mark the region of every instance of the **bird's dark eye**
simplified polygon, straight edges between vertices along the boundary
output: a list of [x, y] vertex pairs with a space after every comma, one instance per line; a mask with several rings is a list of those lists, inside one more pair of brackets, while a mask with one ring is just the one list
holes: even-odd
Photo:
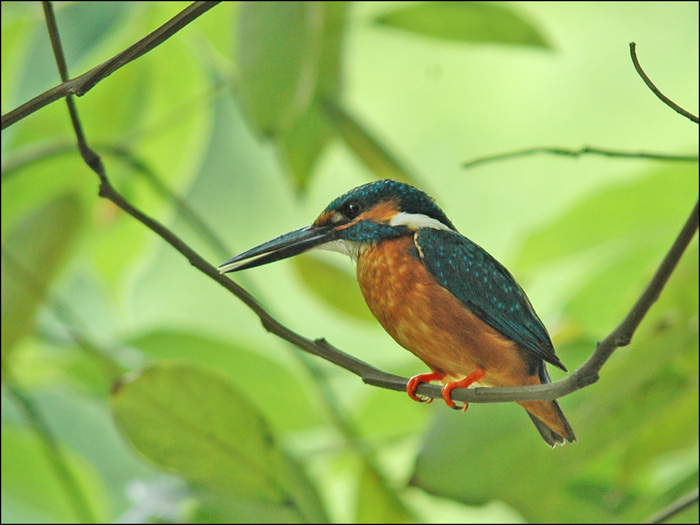
[[342, 208], [342, 212], [344, 216], [351, 220], [355, 218], [360, 214], [361, 208], [360, 204], [354, 201], [351, 201], [344, 204]]

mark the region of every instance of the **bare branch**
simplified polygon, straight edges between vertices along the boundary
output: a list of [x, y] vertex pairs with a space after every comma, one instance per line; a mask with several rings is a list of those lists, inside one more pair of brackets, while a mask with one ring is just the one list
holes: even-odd
[[636, 43], [632, 42], [629, 44], [631, 57], [636, 70], [647, 86], [661, 101], [678, 113], [696, 123], [700, 123], [697, 116], [695, 116], [686, 110], [677, 105], [662, 93], [649, 78], [643, 70], [638, 60], [636, 53]]
[[[103, 79], [130, 62], [140, 57], [153, 49], [169, 38], [191, 22], [219, 3], [218, 1], [202, 1], [193, 3], [174, 17], [151, 33], [125, 50], [87, 72], [71, 80], [62, 77], [62, 84], [50, 89], [2, 116], [0, 129], [4, 129], [49, 104], [65, 96], [73, 94], [82, 96]], [[57, 62], [60, 70], [62, 62], [65, 70], [65, 60], [61, 61], [57, 57]]]
[[658, 153], [642, 152], [628, 152], [598, 148], [590, 146], [585, 146], [577, 150], [565, 148], [551, 147], [537, 147], [531, 148], [489, 156], [480, 157], [462, 164], [462, 168], [472, 168], [478, 165], [493, 162], [528, 156], [541, 153], [573, 157], [579, 157], [585, 155], [596, 155], [615, 158], [646, 159], [665, 161], [698, 161], [698, 157], [690, 155], [675, 155]]

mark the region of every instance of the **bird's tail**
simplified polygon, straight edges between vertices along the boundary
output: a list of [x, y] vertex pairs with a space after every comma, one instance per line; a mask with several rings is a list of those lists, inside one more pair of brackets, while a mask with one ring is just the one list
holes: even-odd
[[[525, 408], [540, 434], [545, 441], [549, 446], [554, 447], [558, 444], [563, 446], [567, 442], [573, 442], [577, 440], [576, 436], [570, 424], [564, 414], [558, 402], [559, 401], [539, 401], [523, 402], [518, 403]], [[541, 362], [538, 375], [541, 383], [546, 384], [551, 382], [545, 363]]]

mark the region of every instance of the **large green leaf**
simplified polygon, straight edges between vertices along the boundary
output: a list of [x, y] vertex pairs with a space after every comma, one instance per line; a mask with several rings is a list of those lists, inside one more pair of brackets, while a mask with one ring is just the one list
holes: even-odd
[[155, 330], [130, 339], [128, 343], [151, 356], [158, 359], [181, 359], [216, 368], [227, 373], [237, 388], [250, 393], [251, 401], [267, 418], [276, 428], [293, 429], [303, 429], [320, 423], [318, 411], [314, 407], [307, 388], [293, 372], [276, 361], [265, 357], [263, 347], [258, 352], [239, 344], [223, 341], [192, 332], [176, 330]]
[[239, 42], [238, 47], [240, 74], [239, 91], [242, 101], [255, 128], [263, 134], [274, 135], [289, 128], [297, 117], [307, 109], [312, 100], [317, 80], [323, 24], [323, 6], [318, 2], [246, 2], [241, 7], [239, 19]]
[[9, 232], [2, 245], [2, 290], [1, 294], [2, 316], [2, 325], [1, 336], [3, 361], [16, 342], [31, 330], [35, 314], [49, 287], [68, 255], [79, 229], [81, 218], [80, 200], [72, 192], [55, 198], [25, 217]]
[[440, 39], [467, 42], [492, 43], [549, 48], [550, 46], [539, 30], [510, 6], [476, 2], [446, 2], [435, 1], [411, 5], [391, 11], [378, 17], [376, 23]]
[[298, 467], [277, 443], [261, 416], [243, 394], [234, 389], [227, 380], [217, 374], [198, 367], [172, 363], [161, 363], [147, 369], [134, 379], [120, 386], [111, 398], [116, 419], [135, 447], [158, 465], [176, 471], [189, 480], [209, 490], [236, 498], [261, 502], [286, 509], [306, 521], [327, 521], [315, 490]]

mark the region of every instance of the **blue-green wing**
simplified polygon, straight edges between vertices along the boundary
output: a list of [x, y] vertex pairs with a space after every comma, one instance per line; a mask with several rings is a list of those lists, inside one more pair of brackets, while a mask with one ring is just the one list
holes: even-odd
[[443, 286], [481, 319], [505, 336], [544, 360], [566, 371], [566, 369], [556, 355], [548, 333], [542, 322], [538, 317], [524, 292], [507, 269], [481, 248], [457, 232], [427, 228], [418, 230], [415, 240], [419, 255], [429, 273]]

